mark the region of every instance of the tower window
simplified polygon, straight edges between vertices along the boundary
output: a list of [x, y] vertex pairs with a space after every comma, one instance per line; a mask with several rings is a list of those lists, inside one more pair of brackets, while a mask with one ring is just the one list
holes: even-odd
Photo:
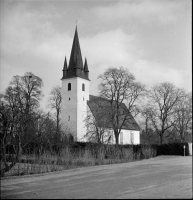
[[70, 116], [68, 116], [68, 121], [70, 121]]
[[82, 91], [85, 91], [85, 84], [83, 82], [82, 87]]
[[69, 97], [69, 102], [71, 100]]
[[68, 91], [72, 90], [71, 89], [71, 83], [68, 83]]

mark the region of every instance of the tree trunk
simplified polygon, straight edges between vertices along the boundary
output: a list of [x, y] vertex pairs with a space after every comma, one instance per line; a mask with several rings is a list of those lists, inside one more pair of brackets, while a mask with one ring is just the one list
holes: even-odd
[[163, 142], [163, 134], [162, 133], [158, 136], [160, 136], [160, 146]]
[[19, 136], [18, 143], [18, 149], [17, 160], [19, 160], [21, 158], [22, 150], [21, 138]]
[[119, 136], [118, 131], [113, 130], [115, 131], [114, 132], [116, 144], [117, 146], [119, 143]]
[[182, 130], [180, 134], [181, 143], [182, 142], [186, 141], [185, 140], [185, 137], [184, 130]]

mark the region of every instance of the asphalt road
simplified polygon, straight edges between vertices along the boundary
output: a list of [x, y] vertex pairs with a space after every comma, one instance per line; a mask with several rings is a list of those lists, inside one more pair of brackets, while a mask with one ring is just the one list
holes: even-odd
[[41, 198], [54, 199], [63, 198], [61, 199], [70, 198], [82, 198], [87, 199], [98, 198], [102, 199], [117, 198], [121, 199], [137, 198], [192, 198], [192, 156], [162, 156], [154, 158], [130, 163], [129, 163], [87, 167], [40, 175], [25, 176], [18, 178], [13, 177], [5, 178], [5, 177], [1, 179], [1, 199], [19, 198], [32, 199]]

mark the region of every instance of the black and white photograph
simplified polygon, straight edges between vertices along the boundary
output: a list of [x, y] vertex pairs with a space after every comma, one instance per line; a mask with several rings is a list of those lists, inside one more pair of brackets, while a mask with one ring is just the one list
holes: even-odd
[[192, 0], [0, 0], [0, 157], [0, 189], [1, 199], [192, 199], [192, 45]]

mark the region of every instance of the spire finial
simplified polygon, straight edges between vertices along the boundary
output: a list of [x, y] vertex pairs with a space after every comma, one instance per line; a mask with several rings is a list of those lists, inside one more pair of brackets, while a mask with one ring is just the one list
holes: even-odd
[[76, 19], [75, 24], [76, 22], [76, 27], [77, 29], [77, 25], [78, 21]]

